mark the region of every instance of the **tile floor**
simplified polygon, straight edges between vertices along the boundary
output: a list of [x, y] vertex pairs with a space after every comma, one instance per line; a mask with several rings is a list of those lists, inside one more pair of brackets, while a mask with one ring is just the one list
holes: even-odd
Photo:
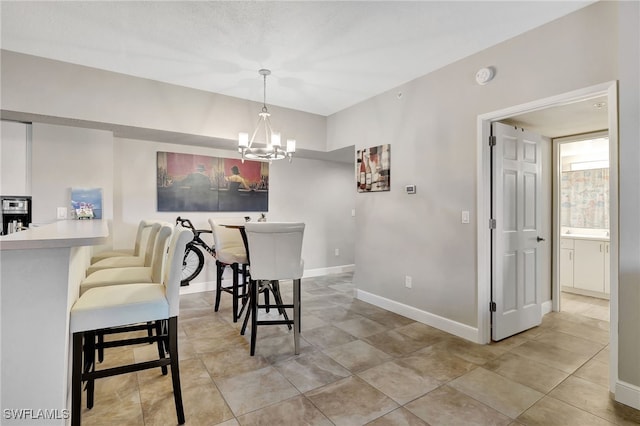
[[[608, 389], [608, 303], [575, 295], [563, 295], [564, 312], [545, 315], [542, 325], [501, 342], [489, 345], [478, 345], [354, 299], [351, 273], [303, 280], [303, 327], [301, 355], [293, 356], [293, 338], [284, 326], [259, 326], [256, 357], [249, 357], [248, 339], [239, 335], [239, 324], [232, 324], [229, 295], [223, 295], [220, 312], [213, 312], [214, 294], [210, 292], [181, 296], [180, 362], [184, 406], [188, 425], [503, 425], [621, 425], [640, 424], [640, 412], [612, 401]], [[170, 378], [153, 369], [143, 372], [104, 379], [96, 381], [96, 404], [92, 410], [83, 410], [83, 425], [175, 425], [176, 421]], [[153, 344], [107, 350], [104, 365], [151, 358], [157, 354]], [[283, 296], [289, 294], [290, 282], [282, 285]]]

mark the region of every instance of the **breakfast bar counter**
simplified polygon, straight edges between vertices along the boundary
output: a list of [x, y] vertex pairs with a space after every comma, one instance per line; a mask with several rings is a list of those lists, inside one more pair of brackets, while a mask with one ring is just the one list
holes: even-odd
[[65, 220], [0, 237], [0, 330], [1, 348], [0, 367], [1, 373], [0, 392], [2, 424], [43, 425], [53, 424], [60, 425], [68, 423], [70, 358], [69, 319], [70, 308], [78, 297], [78, 288], [91, 258], [91, 246], [107, 243], [108, 233], [107, 223], [100, 220]]

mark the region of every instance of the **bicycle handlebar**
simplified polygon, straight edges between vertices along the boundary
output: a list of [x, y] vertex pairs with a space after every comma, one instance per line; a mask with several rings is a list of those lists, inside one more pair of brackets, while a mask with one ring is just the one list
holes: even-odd
[[189, 219], [184, 219], [180, 217], [177, 217], [176, 221], [176, 225], [179, 224], [184, 227], [191, 229], [195, 236], [194, 238], [198, 238], [200, 233], [212, 233], [212, 230], [208, 229], [195, 229], [195, 228], [192, 223]]

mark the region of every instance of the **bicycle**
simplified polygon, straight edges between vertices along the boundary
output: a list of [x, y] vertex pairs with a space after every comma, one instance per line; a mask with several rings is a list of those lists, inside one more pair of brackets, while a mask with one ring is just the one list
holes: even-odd
[[176, 221], [176, 225], [180, 224], [182, 226], [191, 230], [194, 235], [193, 239], [188, 243], [186, 247], [182, 265], [181, 286], [187, 286], [203, 269], [205, 261], [204, 255], [201, 248], [211, 255], [215, 257], [215, 246], [210, 246], [199, 237], [203, 233], [212, 233], [212, 230], [202, 229], [195, 229], [190, 220], [177, 217]]

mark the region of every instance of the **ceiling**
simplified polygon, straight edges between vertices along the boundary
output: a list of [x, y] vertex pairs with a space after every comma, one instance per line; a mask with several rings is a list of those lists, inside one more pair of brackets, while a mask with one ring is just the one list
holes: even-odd
[[256, 101], [263, 101], [263, 83], [257, 69], [268, 68], [273, 71], [267, 82], [267, 103], [322, 115], [329, 115], [581, 8], [594, 1], [412, 1], [286, 1], [171, 1], [105, 2], [83, 1], [1, 1], [1, 48]]
[[550, 138], [555, 138], [582, 134], [609, 129], [608, 97], [604, 95], [550, 107], [514, 116], [502, 121], [534, 132]]

